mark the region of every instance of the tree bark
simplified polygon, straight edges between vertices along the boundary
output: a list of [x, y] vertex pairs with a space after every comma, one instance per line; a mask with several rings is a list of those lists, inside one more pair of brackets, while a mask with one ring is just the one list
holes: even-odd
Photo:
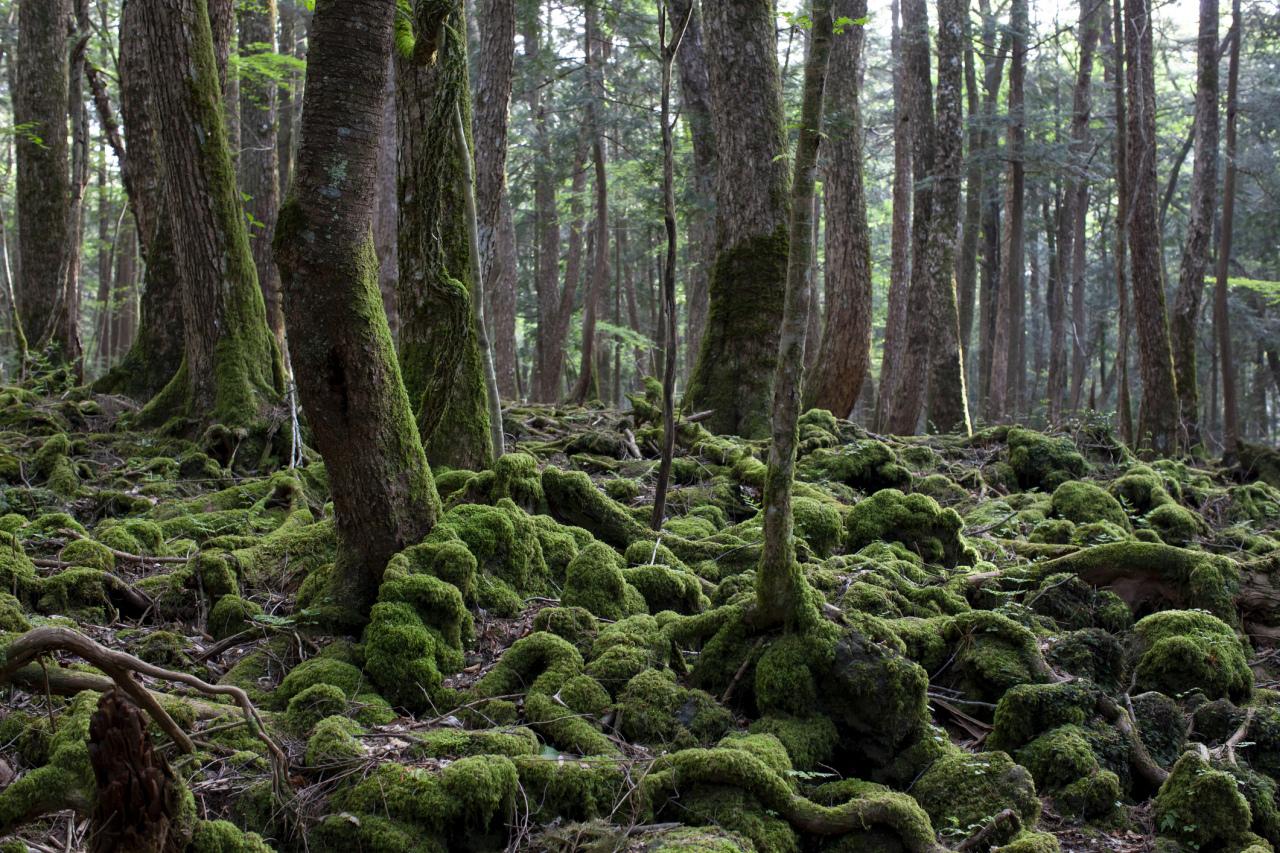
[[1160, 237], [1156, 199], [1157, 192], [1153, 37], [1150, 0], [1125, 0], [1125, 49], [1128, 60], [1126, 75], [1128, 104], [1126, 160], [1133, 204], [1130, 214], [1129, 242], [1135, 312], [1138, 320], [1139, 364], [1143, 387], [1135, 442], [1145, 452], [1167, 457], [1178, 451], [1178, 411], [1171, 403], [1177, 396], [1161, 267]]
[[[964, 50], [964, 72], [966, 91], [968, 123], [967, 136], [967, 168], [964, 212], [957, 272], [961, 350], [967, 367], [972, 364], [970, 360], [970, 348], [977, 290], [978, 233], [981, 215], [981, 203], [984, 190], [984, 170], [980, 157], [985, 147], [985, 131], [978, 126], [976, 119], [981, 113], [977, 82], [974, 51], [971, 45]], [[971, 26], [966, 18], [965, 29], [968, 37]]]
[[1181, 263], [1178, 292], [1171, 321], [1171, 336], [1184, 447], [1191, 448], [1200, 444], [1198, 377], [1196, 352], [1202, 293], [1210, 252], [1214, 215], [1219, 137], [1218, 102], [1218, 45], [1219, 15], [1217, 1], [1201, 0], [1197, 50], [1197, 75], [1191, 208]]
[[691, 363], [700, 350], [709, 310], [709, 288], [716, 255], [716, 211], [717, 151], [701, 7], [695, 0], [667, 0], [666, 4], [672, 21], [688, 20], [675, 57], [679, 72], [682, 111], [685, 117], [693, 154], [693, 189], [696, 206], [689, 214], [688, 236], [690, 257], [685, 272], [687, 328], [686, 341], [687, 361]]
[[110, 248], [110, 222], [105, 161], [105, 153], [100, 150], [97, 172], [97, 260], [98, 288], [96, 301], [98, 308], [94, 323], [94, 338], [93, 365], [95, 373], [100, 373], [108, 367], [112, 349], [111, 336], [112, 326], [112, 294], [111, 289], [113, 260]]
[[500, 393], [509, 398], [516, 397], [515, 360], [516, 279], [514, 229], [509, 200], [506, 174], [509, 113], [513, 82], [516, 23], [515, 0], [483, 0], [479, 17], [480, 45], [474, 119], [476, 174], [476, 195], [483, 279], [490, 308], [494, 362]]
[[892, 191], [892, 214], [890, 278], [875, 423], [876, 431], [886, 428], [889, 418], [888, 407], [892, 405], [904, 343], [908, 288], [910, 279], [912, 203], [913, 192], [911, 155], [912, 145], [912, 129], [908, 99], [908, 84], [904, 67], [898, 0], [891, 0], [891, 53], [893, 60], [894, 133], [893, 139], [894, 171]]
[[393, 341], [398, 341], [399, 323], [397, 292], [399, 273], [397, 241], [398, 216], [397, 165], [398, 142], [394, 69], [393, 64], [387, 75], [387, 85], [384, 93], [383, 112], [379, 141], [379, 147], [372, 226], [376, 253], [379, 265], [378, 282], [384, 309]]
[[13, 98], [14, 124], [29, 126], [31, 133], [16, 134], [16, 181], [17, 223], [20, 264], [15, 293], [20, 321], [29, 344], [38, 351], [51, 342], [59, 349], [51, 355], [59, 365], [74, 357], [69, 311], [62, 264], [70, 239], [71, 182], [68, 167], [68, 137], [67, 130], [69, 67], [66, 39], [70, 24], [70, 0], [21, 3], [18, 12], [18, 38], [16, 62], [16, 87]]
[[[473, 470], [490, 467], [493, 456], [479, 340], [471, 305], [472, 280], [465, 214], [460, 149], [455, 140], [454, 104], [459, 101], [466, 129], [471, 127], [468, 77], [461, 9], [452, 12], [444, 26], [444, 41], [437, 40], [435, 60], [427, 65], [397, 50], [395, 60], [399, 160], [397, 245], [399, 272], [398, 299], [400, 323], [399, 364], [409, 396], [417, 408], [416, 422], [430, 464]], [[431, 37], [419, 31], [419, 43], [426, 43]], [[437, 8], [427, 3], [419, 11]]]
[[[864, 39], [864, 26], [852, 25], [833, 38], [824, 101], [824, 123], [827, 149], [824, 191], [826, 212], [824, 273], [826, 315], [820, 339], [805, 343], [818, 351], [816, 364], [804, 383], [803, 409], [824, 408], [843, 418], [852, 412], [870, 369], [872, 333], [872, 287], [871, 238], [867, 219], [863, 164], [862, 121], [858, 87], [858, 71]], [[836, 0], [831, 11], [834, 18], [862, 19], [867, 15], [866, 0]]]
[[[277, 137], [276, 84], [268, 78], [252, 74], [243, 74], [240, 89], [240, 125], [241, 141], [240, 164], [241, 187], [249, 198], [246, 202], [251, 247], [266, 311], [267, 322], [282, 353], [286, 352], [285, 331], [280, 305], [279, 276], [272, 254], [270, 243], [279, 204]], [[239, 54], [246, 58], [261, 53], [276, 54], [276, 0], [256, 0], [240, 9]]]
[[713, 433], [762, 438], [770, 433], [770, 402], [777, 359], [786, 281], [790, 183], [785, 160], [788, 152], [772, 4], [767, 0], [703, 0], [708, 36], [708, 65], [718, 162], [735, 164], [732, 170], [717, 169], [716, 259], [710, 286], [710, 306], [705, 332], [685, 398], [694, 409], [714, 411], [705, 426]]
[[137, 268], [137, 234], [135, 225], [127, 221], [122, 224], [116, 256], [112, 294], [112, 328], [110, 336], [113, 346], [108, 358], [111, 363], [117, 363], [131, 350], [137, 325], [138, 299], [136, 290]]
[[989, 383], [987, 419], [995, 424], [1006, 418], [1012, 367], [1020, 365], [1016, 335], [1021, 331], [1013, 313], [1021, 308], [1020, 295], [1023, 287], [1024, 244], [1025, 170], [1023, 147], [1025, 136], [1023, 109], [1026, 66], [1028, 15], [1026, 0], [1012, 0], [1010, 30], [1012, 34], [1008, 127], [1006, 145], [1006, 158], [1009, 162], [1005, 196], [1005, 213], [1001, 245], [1000, 286], [992, 346], [991, 373]]
[[222, 108], [210, 20], [204, 0], [143, 0], [143, 17], [146, 27], [163, 174], [172, 225], [174, 257], [181, 272], [183, 321], [186, 335], [184, 366], [144, 411], [144, 420], [161, 420], [180, 410], [195, 418], [209, 417], [230, 427], [247, 426], [284, 392], [280, 354], [268, 329], [227, 141], [222, 128]]
[[529, 396], [536, 402], [553, 402], [559, 395], [554, 383], [560, 371], [549, 363], [552, 337], [556, 326], [559, 303], [560, 224], [556, 204], [557, 186], [550, 137], [551, 114], [542, 98], [543, 87], [547, 88], [549, 101], [552, 81], [548, 79], [542, 58], [541, 3], [535, 5], [525, 20], [523, 30], [525, 61], [536, 69], [528, 78], [528, 95], [530, 115], [533, 119], [534, 177], [534, 236], [537, 254], [537, 269], [534, 283], [537, 298], [538, 318], [535, 336], [535, 356]]
[[1121, 440], [1131, 444], [1134, 438], [1128, 375], [1129, 325], [1127, 268], [1127, 254], [1130, 195], [1128, 173], [1125, 157], [1127, 130], [1125, 87], [1125, 59], [1121, 0], [1112, 0], [1112, 26], [1103, 28], [1104, 51], [1104, 55], [1111, 57], [1111, 62], [1103, 69], [1110, 75], [1115, 97], [1116, 131], [1112, 156], [1116, 174], [1116, 192], [1117, 200], [1114, 254], [1118, 304], [1117, 315], [1118, 334], [1117, 347], [1118, 388], [1116, 406], [1117, 424]]
[[818, 149], [822, 131], [824, 93], [833, 36], [832, 0], [812, 0], [808, 55], [805, 65], [802, 103], [792, 181], [789, 250], [783, 319], [778, 350], [771, 423], [771, 443], [763, 493], [764, 547], [755, 585], [757, 607], [765, 624], [780, 623], [790, 630], [812, 627], [819, 619], [803, 573], [796, 560], [791, 499], [794, 480], [806, 322], [811, 278], [814, 197]]
[[[280, 195], [287, 195], [291, 185], [293, 169], [295, 135], [294, 131], [295, 91], [298, 81], [295, 74], [289, 73], [282, 80], [277, 92], [277, 155]], [[279, 26], [279, 50], [282, 55], [294, 55], [301, 33], [299, 14], [294, 0], [278, 0]]]
[[565, 349], [574, 306], [574, 300], [581, 274], [585, 220], [585, 206], [583, 200], [586, 184], [586, 158], [590, 149], [587, 125], [585, 121], [580, 130], [572, 168], [569, 238], [566, 257], [564, 285], [561, 292], [547, 352], [544, 393], [546, 400], [558, 400], [564, 396]]
[[[293, 358], [301, 401], [324, 459], [333, 495], [339, 547], [329, 589], [334, 601], [331, 622], [353, 628], [366, 620], [389, 557], [428, 534], [439, 512], [439, 502], [400, 373], [378, 292], [370, 232], [378, 142], [395, 7], [385, 0], [319, 0], [312, 26], [309, 64], [295, 181], [279, 215], [273, 244], [282, 279], [286, 323], [294, 332]], [[345, 171], [334, 172], [333, 162], [345, 162]]]
[[1229, 265], [1231, 257], [1234, 219], [1236, 172], [1236, 129], [1238, 106], [1239, 58], [1242, 38], [1240, 0], [1233, 0], [1232, 7], [1233, 20], [1229, 62], [1225, 140], [1225, 173], [1223, 186], [1221, 235], [1217, 259], [1214, 316], [1221, 369], [1223, 412], [1223, 443], [1227, 450], [1234, 451], [1239, 443], [1240, 437], [1235, 381], [1235, 364], [1232, 348], [1228, 306], [1229, 278]]
[[961, 109], [962, 85], [962, 47], [965, 21], [968, 17], [968, 0], [938, 0], [938, 74], [933, 209], [927, 257], [931, 294], [929, 384], [927, 414], [933, 428], [942, 433], [959, 432], [967, 437], [972, 431], [968, 405], [963, 349], [960, 338], [960, 321], [955, 279], [955, 255], [963, 160], [963, 133]]

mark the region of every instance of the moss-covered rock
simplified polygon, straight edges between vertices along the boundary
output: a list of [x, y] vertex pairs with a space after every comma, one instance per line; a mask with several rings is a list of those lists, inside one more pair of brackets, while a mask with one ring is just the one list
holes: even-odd
[[[1012, 809], [1019, 815], [1023, 826], [1034, 826], [1039, 817], [1041, 806], [1031, 774], [1004, 752], [989, 752], [978, 754], [960, 754], [941, 758], [921, 776], [911, 793], [929, 815], [938, 832], [952, 831], [961, 837], [967, 837], [985, 825], [998, 813], [1007, 808]], [[997, 845], [1012, 840], [1015, 832], [1010, 823], [1004, 823], [990, 836]]]
[[625, 580], [623, 573], [624, 561], [615, 551], [602, 543], [593, 543], [581, 551], [567, 567], [566, 582], [561, 601], [565, 606], [580, 607], [601, 618], [617, 621], [632, 615], [648, 612], [648, 607], [639, 591]]
[[816, 449], [798, 460], [796, 469], [797, 477], [809, 482], [834, 481], [862, 491], [872, 492], [888, 488], [904, 489], [910, 485], [910, 472], [899, 463], [892, 449], [882, 442], [872, 439], [864, 439], [848, 443], [836, 449]]
[[953, 508], [943, 509], [931, 498], [921, 494], [906, 495], [895, 489], [885, 489], [858, 503], [847, 514], [845, 519], [846, 535], [845, 542], [847, 550], [856, 551], [875, 541], [901, 542], [918, 555], [927, 563], [951, 568], [959, 564], [972, 565], [976, 560], [976, 554], [959, 535], [965, 524]]
[[1052, 508], [1058, 515], [1076, 524], [1083, 524], [1101, 521], [1109, 521], [1126, 530], [1130, 528], [1130, 522], [1119, 502], [1108, 492], [1094, 483], [1082, 481], [1068, 481], [1054, 489], [1052, 500]]
[[1161, 787], [1154, 804], [1157, 832], [1202, 850], [1235, 849], [1252, 824], [1252, 813], [1248, 803], [1231, 775], [1215, 769], [1197, 751], [1189, 751], [1180, 758]]
[[293, 697], [317, 684], [327, 684], [337, 687], [346, 699], [354, 697], [359, 690], [364, 676], [358, 668], [349, 663], [329, 658], [317, 657], [308, 660], [293, 668], [285, 677], [273, 695], [273, 701], [278, 708], [284, 708], [288, 706]]
[[223, 595], [210, 611], [207, 619], [208, 629], [215, 640], [222, 640], [248, 629], [253, 618], [263, 614], [261, 606], [254, 602], [245, 600], [234, 594]]
[[360, 724], [344, 716], [330, 716], [317, 723], [307, 742], [305, 758], [305, 767], [314, 770], [338, 770], [364, 758], [366, 753], [362, 744], [354, 735], [360, 732]]
[[1064, 482], [1085, 477], [1089, 470], [1088, 464], [1070, 440], [1063, 437], [1053, 437], [1016, 427], [1008, 430], [1007, 439], [1009, 451], [1008, 462], [1022, 489], [1037, 488], [1046, 492], [1054, 491]]
[[1066, 682], [1057, 684], [1031, 684], [1012, 688], [1000, 699], [995, 712], [993, 729], [987, 740], [988, 748], [1013, 752], [1019, 749], [1042, 733], [1066, 725], [1081, 725], [1096, 704], [1096, 690], [1087, 682]]
[[1194, 513], [1178, 504], [1172, 502], [1156, 507], [1145, 519], [1165, 544], [1181, 547], [1195, 539], [1207, 530], [1203, 521]]
[[1166, 611], [1145, 617], [1135, 625], [1132, 653], [1137, 660], [1137, 683], [1140, 690], [1154, 690], [1172, 697], [1199, 690], [1212, 699], [1226, 697], [1240, 703], [1249, 697], [1253, 688], [1253, 675], [1247, 664], [1242, 644], [1230, 627], [1208, 613], [1196, 611]]
[[715, 698], [702, 691], [685, 688], [677, 685], [674, 672], [652, 669], [636, 675], [619, 694], [615, 724], [620, 733], [630, 741], [648, 744], [672, 744], [681, 749], [717, 740], [729, 730], [733, 722], [731, 713], [716, 703]]

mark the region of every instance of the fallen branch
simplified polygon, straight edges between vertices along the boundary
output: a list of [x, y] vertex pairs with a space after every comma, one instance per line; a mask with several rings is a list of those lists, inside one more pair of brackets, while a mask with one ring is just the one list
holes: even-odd
[[27, 632], [11, 643], [5, 650], [4, 666], [0, 671], [0, 683], [6, 682], [17, 670], [43, 653], [59, 650], [75, 654], [103, 671], [150, 716], [184, 753], [194, 752], [195, 747], [191, 739], [164, 710], [154, 695], [131, 677], [134, 672], [154, 678], [186, 684], [206, 694], [231, 696], [240, 706], [255, 735], [265, 743], [271, 755], [278, 791], [283, 791], [288, 778], [288, 757], [267, 733], [264, 722], [242, 689], [231, 685], [211, 685], [195, 676], [154, 666], [126, 653], [105, 648], [76, 631], [58, 626], [44, 626]]
[[[105, 693], [116, 685], [112, 679], [97, 675], [57, 667], [48, 673], [48, 692], [61, 696], [73, 696], [84, 690]], [[32, 691], [45, 691], [44, 675], [38, 666], [28, 665], [19, 669], [10, 677], [9, 682]], [[212, 719], [226, 714], [232, 710], [231, 706], [218, 704], [195, 698], [183, 697], [182, 701], [186, 702], [196, 710], [198, 719]], [[157, 699], [174, 698], [169, 695], [158, 691], [148, 690]]]
[[623, 442], [626, 449], [632, 457], [638, 460], [644, 459], [637, 445], [635, 437], [633, 433], [630, 429], [624, 429], [625, 441]]
[[117, 550], [94, 540], [72, 529], [59, 529], [59, 533], [69, 536], [75, 539], [86, 541], [92, 541], [107, 548], [117, 559], [127, 562], [142, 564], [146, 563], [163, 564], [185, 564], [189, 562], [189, 557], [146, 557]]
[[698, 423], [707, 420], [714, 414], [714, 410], [707, 410], [702, 412], [696, 413], [680, 421], [680, 424], [687, 424]]
[[1128, 712], [1120, 707], [1109, 697], [1099, 691], [1097, 702], [1098, 711], [1107, 721], [1118, 728], [1128, 741], [1130, 748], [1129, 760], [1142, 778], [1154, 787], [1159, 788], [1170, 774], [1150, 756]]
[[1252, 722], [1256, 712], [1256, 707], [1249, 707], [1244, 721], [1223, 746], [1217, 752], [1219, 761], [1224, 753], [1228, 761], [1233, 765], [1237, 765], [1235, 750], [1245, 736]]
[[263, 627], [254, 627], [228, 637], [202, 652], [193, 658], [194, 663], [201, 663], [208, 659], [216, 657], [227, 650], [250, 640], [259, 638], [265, 635], [267, 629]]
[[977, 833], [961, 842], [956, 849], [957, 853], [962, 853], [975, 848], [982, 843], [997, 829], [1000, 824], [1007, 822], [1013, 822], [1015, 833], [1021, 830], [1021, 821], [1017, 813], [1010, 809], [1005, 809], [996, 815]]

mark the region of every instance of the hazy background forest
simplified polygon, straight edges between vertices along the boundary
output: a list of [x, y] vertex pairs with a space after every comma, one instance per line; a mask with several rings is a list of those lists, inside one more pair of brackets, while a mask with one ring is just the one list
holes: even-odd
[[[549, 402], [573, 394], [580, 373], [584, 304], [594, 270], [599, 234], [607, 234], [606, 273], [597, 297], [595, 375], [587, 396], [621, 407], [646, 374], [661, 376], [663, 325], [658, 296], [663, 251], [657, 9], [651, 2], [606, 2], [599, 7], [603, 98], [598, 107], [607, 182], [608, 223], [596, 228], [597, 182], [584, 145], [588, 106], [593, 100], [586, 74], [583, 7], [521, 0], [516, 6], [506, 177], [495, 223], [481, 222], [489, 269], [487, 314], [501, 395]], [[1069, 3], [1031, 3], [1025, 85], [1025, 285], [1010, 305], [1008, 399], [999, 418], [988, 411], [989, 376], [998, 301], [1009, 122], [1008, 3], [983, 3], [970, 10], [966, 45], [965, 194], [981, 196], [979, 218], [960, 216], [957, 280], [968, 402], [974, 423], [1011, 420], [1039, 427], [1067, 413], [1114, 420], [1123, 393], [1137, 410], [1143, 385], [1135, 345], [1126, 363], [1116, 357], [1120, 330], [1115, 251], [1117, 194], [1111, 32], [1094, 33], [1091, 112], [1083, 140], [1072, 141], [1073, 94], [1079, 75], [1081, 9]], [[1274, 151], [1280, 103], [1276, 63], [1280, 10], [1272, 3], [1245, 2], [1240, 60], [1235, 222], [1228, 297], [1233, 370], [1243, 439], [1268, 441], [1277, 428], [1280, 363], [1276, 308], [1280, 274], [1280, 173]], [[100, 72], [79, 88], [87, 123], [87, 178], [79, 232], [77, 319], [87, 380], [101, 376], [125, 359], [136, 332], [145, 264], [103, 117], [119, 122], [120, 2], [96, 0], [88, 5], [87, 61]], [[873, 3], [852, 27], [865, 27], [857, 84], [870, 258], [869, 282], [848, 284], [849, 266], [831, 269], [832, 220], [821, 215], [832, 166], [824, 146], [817, 194], [816, 289], [810, 336], [816, 338], [834, 291], [869, 286], [871, 313], [870, 371], [851, 412], [857, 423], [883, 428], [875, 407], [884, 391], [884, 357], [893, 271], [895, 156], [895, 72], [908, 77], [892, 39], [897, 5]], [[225, 95], [231, 145], [238, 158], [252, 241], [267, 240], [248, 173], [263, 146], [277, 147], [279, 196], [286, 192], [298, 127], [310, 11], [302, 4], [278, 0], [269, 39], [241, 9]], [[1154, 5], [1156, 167], [1165, 304], [1174, 312], [1192, 203], [1197, 8], [1185, 0]], [[714, 257], [714, 162], [693, 140], [700, 108], [676, 85], [675, 155], [679, 245], [677, 268], [678, 390], [684, 392], [706, 320], [708, 281]], [[36, 134], [13, 120], [18, 3], [0, 2], [0, 122], [4, 123], [0, 208], [4, 218], [5, 302], [21, 281], [20, 229], [15, 210], [14, 143]], [[1221, 235], [1221, 204], [1216, 202], [1208, 268], [1209, 288], [1192, 327], [1203, 440], [1209, 450], [1221, 450], [1223, 437], [1220, 355], [1214, 333], [1213, 265]], [[395, 276], [394, 98], [388, 93], [374, 229], [391, 332], [397, 332]], [[798, 115], [807, 33], [800, 5], [784, 2], [778, 10], [777, 50], [788, 117]], [[1069, 196], [1086, 187], [1083, 268], [1076, 271], [1057, 248], [1069, 239]], [[468, 8], [469, 74], [474, 93], [481, 80], [483, 9]], [[1225, 112], [1230, 10], [1222, 8], [1220, 111]], [[0, 339], [7, 374], [18, 368], [7, 304]], [[1058, 403], [1048, 404], [1055, 347], [1068, 363]], [[554, 346], [564, 366], [557, 377], [540, 378], [541, 350]], [[1065, 337], [1053, 335], [1052, 310], [1060, 293], [1065, 311]], [[828, 133], [840, 133], [841, 105], [828, 98]], [[558, 318], [560, 293], [572, 286], [572, 314]], [[1216, 200], [1220, 201], [1226, 160], [1218, 157]], [[1111, 29], [1110, 8], [1092, 12]], [[811, 368], [818, 348], [810, 345], [805, 362]]]

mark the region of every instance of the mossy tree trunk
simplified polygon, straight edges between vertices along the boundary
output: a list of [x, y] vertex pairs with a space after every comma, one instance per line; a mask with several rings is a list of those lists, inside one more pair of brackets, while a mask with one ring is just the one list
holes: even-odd
[[702, 6], [708, 38], [708, 64], [718, 162], [734, 166], [717, 172], [716, 261], [712, 272], [708, 321], [684, 400], [695, 408], [715, 411], [705, 425], [711, 432], [762, 438], [770, 433], [770, 405], [782, 318], [787, 272], [790, 182], [785, 161], [788, 147], [776, 49], [775, 21], [770, 0], [705, 0]]
[[1171, 404], [1177, 397], [1161, 262], [1160, 234], [1157, 210], [1154, 57], [1150, 0], [1125, 0], [1125, 51], [1127, 56], [1126, 85], [1128, 102], [1126, 156], [1132, 201], [1129, 234], [1134, 305], [1137, 319], [1139, 366], [1143, 386], [1135, 445], [1161, 456], [1175, 454], [1178, 446], [1178, 408]]
[[1196, 352], [1202, 294], [1209, 257], [1215, 211], [1219, 133], [1218, 106], [1218, 45], [1219, 14], [1217, 0], [1201, 0], [1197, 49], [1197, 82], [1194, 125], [1195, 152], [1193, 168], [1191, 210], [1181, 264], [1178, 292], [1170, 324], [1181, 422], [1187, 449], [1200, 444], [1198, 377]]
[[397, 294], [399, 275], [397, 240], [398, 220], [397, 160], [398, 148], [394, 68], [387, 76], [380, 136], [374, 211], [372, 226], [376, 253], [379, 263], [379, 287], [393, 340], [398, 341], [399, 317]]
[[[242, 189], [249, 198], [246, 205], [250, 221], [250, 244], [266, 311], [267, 322], [282, 353], [286, 352], [284, 324], [280, 308], [279, 275], [273, 258], [270, 244], [279, 203], [277, 143], [276, 83], [268, 77], [252, 73], [243, 74], [239, 103], [241, 140], [240, 171]], [[247, 59], [257, 54], [276, 54], [276, 0], [255, 0], [239, 9], [239, 54]]]
[[[415, 404], [417, 424], [430, 464], [475, 470], [490, 466], [493, 454], [477, 329], [472, 318], [471, 297], [472, 280], [463, 195], [461, 153], [454, 136], [454, 107], [459, 103], [467, 129], [471, 124], [463, 10], [440, 0], [422, 0], [417, 15], [421, 19], [449, 12], [433, 61], [424, 64], [413, 58], [406, 22], [398, 25], [395, 65], [399, 156], [397, 253], [400, 275], [397, 297], [400, 323], [399, 363], [410, 398]], [[437, 39], [441, 32], [417, 33], [422, 46]]]
[[[852, 26], [835, 38], [831, 51], [829, 81], [825, 95], [826, 171], [824, 186], [826, 213], [825, 318], [820, 339], [807, 340], [805, 346], [817, 349], [817, 359], [805, 382], [803, 407], [828, 409], [838, 417], [847, 417], [852, 411], [870, 371], [872, 330], [872, 286], [871, 241], [867, 218], [863, 171], [862, 120], [858, 89], [858, 70], [864, 39], [863, 26]], [[858, 21], [867, 15], [866, 0], [837, 0], [831, 15]]]
[[294, 183], [278, 217], [273, 246], [280, 271], [285, 321], [293, 333], [292, 357], [301, 400], [326, 465], [333, 496], [339, 546], [330, 587], [337, 623], [356, 625], [367, 616], [389, 557], [428, 534], [439, 512], [439, 502], [422, 447], [382, 307], [370, 229], [379, 132], [395, 8], [388, 0], [319, 0], [312, 27], [306, 93]]
[[166, 3], [149, 0], [143, 4], [153, 88], [163, 179], [166, 185], [175, 260], [180, 271], [185, 348], [184, 367], [144, 411], [144, 419], [179, 412], [236, 427], [248, 425], [279, 399], [284, 387], [279, 351], [268, 329], [226, 137], [212, 30], [205, 0], [176, 0]]
[[52, 355], [57, 363], [66, 362], [71, 331], [62, 271], [63, 254], [69, 242], [71, 185], [68, 167], [68, 135], [67, 131], [69, 64], [66, 39], [70, 23], [70, 0], [46, 0], [21, 3], [18, 12], [18, 40], [16, 56], [16, 87], [13, 98], [14, 124], [29, 126], [31, 133], [16, 134], [16, 184], [19, 269], [15, 297], [25, 337], [34, 349], [52, 342], [61, 349]]
[[818, 148], [822, 130], [824, 93], [833, 38], [832, 0], [813, 0], [797, 148], [794, 161], [786, 290], [773, 395], [770, 452], [764, 486], [764, 547], [756, 582], [757, 605], [767, 623], [782, 623], [789, 629], [804, 628], [817, 620], [816, 609], [795, 555], [792, 501], [809, 295], [813, 245], [813, 210]]

